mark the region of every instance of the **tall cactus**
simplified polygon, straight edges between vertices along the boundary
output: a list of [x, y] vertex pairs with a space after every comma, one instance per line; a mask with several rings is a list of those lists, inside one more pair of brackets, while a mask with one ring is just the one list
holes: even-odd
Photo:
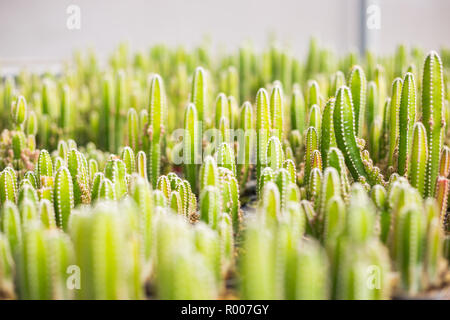
[[149, 109], [148, 113], [149, 115], [149, 135], [148, 166], [148, 177], [154, 189], [156, 187], [156, 183], [160, 173], [161, 161], [161, 157], [164, 129], [164, 124], [166, 112], [166, 101], [162, 78], [158, 75], [154, 75], [151, 80], [150, 88]]
[[404, 76], [400, 100], [399, 121], [398, 164], [398, 173], [401, 175], [405, 175], [407, 171], [408, 160], [411, 150], [413, 128], [416, 118], [416, 89], [413, 73], [408, 73]]
[[198, 116], [196, 106], [190, 102], [185, 111], [184, 127], [183, 148], [183, 160], [185, 171], [186, 178], [191, 185], [192, 190], [196, 191], [197, 189], [198, 160], [199, 154], [199, 146], [200, 132]]
[[342, 87], [338, 89], [336, 100], [336, 103], [333, 114], [335, 135], [336, 135], [336, 141], [337, 145], [344, 155], [346, 164], [354, 180], [358, 181], [362, 179], [366, 180], [369, 184], [375, 184], [376, 181], [371, 174], [368, 174], [367, 170], [362, 158], [361, 153], [357, 144], [355, 133], [355, 120], [350, 93], [349, 89], [346, 87]]
[[266, 156], [266, 148], [269, 137], [270, 123], [270, 113], [268, 97], [267, 91], [264, 89], [259, 89], [256, 98], [256, 142], [257, 146], [256, 171], [257, 183], [259, 186], [260, 177], [262, 170], [266, 165], [267, 161]]
[[366, 99], [367, 83], [364, 71], [360, 66], [354, 66], [351, 71], [349, 79], [349, 85], [351, 92], [354, 109], [355, 123], [355, 131], [358, 137], [361, 137], [364, 129], [366, 113]]
[[56, 217], [56, 221], [58, 226], [66, 231], [68, 227], [69, 218], [72, 210], [74, 206], [74, 200], [72, 179], [69, 171], [66, 167], [62, 167], [58, 169], [56, 174], [53, 195], [53, 200]]
[[427, 165], [425, 191], [425, 196], [434, 196], [434, 186], [438, 175], [439, 165], [439, 160], [442, 144], [445, 125], [444, 108], [444, 99], [443, 70], [441, 59], [436, 52], [432, 51], [427, 56], [424, 64], [422, 84], [422, 102], [423, 122], [426, 129], [427, 135], [428, 150], [429, 154]]

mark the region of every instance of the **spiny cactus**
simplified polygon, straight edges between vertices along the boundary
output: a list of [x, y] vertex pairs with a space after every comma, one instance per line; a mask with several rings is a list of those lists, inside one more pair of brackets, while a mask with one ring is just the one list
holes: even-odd
[[366, 99], [367, 83], [365, 75], [363, 69], [359, 66], [354, 66], [351, 71], [349, 79], [349, 87], [351, 92], [354, 109], [355, 132], [358, 137], [361, 137], [364, 129], [365, 124], [366, 106]]
[[71, 176], [69, 171], [66, 167], [61, 167], [56, 173], [54, 190], [53, 194], [54, 198], [53, 201], [55, 209], [55, 213], [57, 218], [57, 225], [67, 231], [68, 226], [68, 222], [70, 217], [71, 211], [74, 206], [73, 185]]
[[257, 94], [256, 99], [256, 144], [257, 148], [256, 165], [256, 169], [257, 185], [261, 184], [260, 183], [260, 179], [261, 173], [267, 162], [266, 155], [266, 148], [269, 137], [270, 123], [270, 111], [267, 91], [264, 89], [260, 89]]
[[428, 152], [427, 135], [426, 130], [424, 126], [421, 122], [418, 122], [414, 125], [413, 130], [411, 151], [411, 155], [408, 168], [408, 178], [410, 182], [413, 187], [417, 188], [421, 195], [424, 196], [426, 191], [426, 174], [428, 159]]
[[[275, 43], [260, 53], [249, 45], [214, 59], [206, 45], [190, 50], [159, 45], [152, 47], [147, 55], [140, 51], [132, 56], [126, 45], [119, 45], [103, 68], [94, 54], [76, 54], [73, 62], [58, 75], [21, 72], [0, 82], [1, 133], [0, 138], [0, 298], [47, 299], [329, 299], [384, 299], [425, 294], [446, 284], [450, 253], [448, 199], [450, 160], [446, 87], [449, 54], [442, 50], [443, 64], [435, 51], [427, 55], [421, 80], [416, 70], [424, 53], [401, 46], [394, 56], [377, 56], [370, 50], [364, 56], [352, 51], [339, 58], [312, 39], [306, 64]], [[422, 97], [421, 104], [415, 101], [419, 91]]]
[[427, 55], [424, 65], [422, 84], [422, 104], [423, 122], [426, 129], [429, 156], [427, 161], [427, 165], [425, 191], [425, 196], [434, 196], [434, 186], [437, 178], [439, 167], [439, 159], [442, 146], [443, 135], [443, 131], [445, 127], [444, 106], [443, 69], [441, 59], [437, 53], [433, 51]]
[[164, 123], [166, 115], [166, 101], [162, 78], [158, 75], [154, 75], [151, 80], [149, 97], [149, 112], [148, 110], [149, 118], [148, 129], [149, 133], [148, 170], [148, 177], [154, 188], [156, 187], [156, 183], [160, 173], [161, 159], [161, 150], [163, 141], [164, 127]]
[[359, 148], [357, 144], [355, 133], [355, 121], [351, 98], [349, 89], [346, 87], [342, 87], [338, 89], [333, 116], [334, 120], [334, 127], [337, 145], [344, 155], [346, 164], [355, 181], [360, 181], [361, 178], [365, 180], [370, 184], [375, 184], [375, 179], [367, 171], [366, 167], [363, 162]]
[[407, 170], [408, 161], [411, 151], [413, 128], [416, 118], [416, 88], [413, 73], [407, 73], [403, 80], [400, 102], [399, 117], [399, 127], [398, 158], [398, 173], [404, 176]]

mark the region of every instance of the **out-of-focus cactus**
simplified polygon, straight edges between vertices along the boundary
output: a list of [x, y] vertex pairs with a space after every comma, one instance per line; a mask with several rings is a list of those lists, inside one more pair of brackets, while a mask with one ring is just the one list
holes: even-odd
[[426, 223], [425, 218], [421, 209], [406, 205], [398, 214], [395, 228], [396, 236], [396, 252], [395, 261], [397, 268], [401, 274], [401, 287], [412, 295], [416, 293], [422, 288], [422, 276], [424, 255], [426, 234]]
[[291, 103], [290, 107], [291, 123], [291, 130], [297, 130], [301, 133], [303, 133], [305, 126], [305, 115], [306, 111], [304, 98], [301, 90], [299, 86], [294, 85], [294, 88], [292, 92]]
[[105, 177], [109, 179], [112, 183], [115, 189], [115, 195], [117, 199], [121, 199], [123, 197], [127, 194], [128, 186], [127, 178], [126, 176], [127, 172], [127, 168], [125, 163], [121, 160], [117, 159], [110, 159], [105, 166]]
[[133, 249], [138, 244], [130, 231], [130, 219], [133, 214], [127, 206], [120, 210], [113, 204], [105, 202], [97, 204], [93, 209], [82, 209], [73, 213], [69, 230], [74, 246], [77, 265], [84, 274], [81, 278], [80, 288], [77, 292], [78, 297], [84, 299], [141, 299], [142, 288], [136, 288], [135, 279], [139, 279], [139, 260], [134, 256]]
[[9, 167], [5, 169], [0, 173], [0, 196], [1, 204], [3, 204], [7, 201], [15, 202], [16, 201], [17, 193], [17, 186], [16, 177], [13, 169]]
[[139, 120], [138, 115], [135, 109], [133, 108], [128, 109], [127, 118], [128, 140], [128, 145], [135, 151], [137, 151], [139, 146]]
[[393, 80], [392, 89], [392, 93], [389, 106], [389, 122], [388, 126], [389, 132], [389, 143], [388, 164], [393, 170], [395, 165], [395, 161], [394, 157], [397, 155], [395, 153], [398, 146], [399, 128], [399, 118], [400, 102], [403, 82], [401, 78], [397, 78]]
[[3, 299], [10, 299], [15, 297], [14, 286], [14, 272], [15, 266], [13, 258], [8, 241], [7, 237], [0, 233], [0, 296]]
[[[248, 222], [245, 233], [244, 238], [242, 258], [240, 262], [240, 289], [242, 299], [272, 299], [276, 298], [275, 291], [275, 273], [273, 241], [273, 235], [267, 227], [260, 221], [256, 219]], [[255, 270], [254, 267], [256, 265], [261, 266]]]
[[328, 263], [326, 255], [323, 249], [316, 243], [303, 241], [300, 246], [297, 259], [296, 282], [296, 293], [295, 298], [301, 300], [308, 300], [327, 299], [329, 295], [329, 282], [327, 278], [328, 270]]
[[239, 128], [241, 131], [242, 136], [240, 136], [240, 140], [238, 141], [237, 164], [237, 172], [239, 179], [240, 185], [240, 189], [244, 190], [247, 182], [249, 178], [250, 170], [251, 170], [254, 158], [253, 151], [254, 153], [254, 144], [255, 140], [254, 127], [254, 119], [252, 107], [251, 102], [245, 101], [241, 108], [239, 123]]
[[217, 228], [219, 216], [221, 212], [222, 208], [220, 201], [220, 197], [219, 190], [212, 186], [206, 186], [203, 190], [200, 196], [200, 218], [211, 226], [211, 227], [215, 229]]
[[19, 294], [21, 299], [69, 299], [73, 296], [66, 283], [68, 267], [73, 264], [74, 258], [72, 245], [67, 235], [57, 230], [47, 230], [39, 226], [39, 224], [31, 222], [29, 226], [24, 233], [20, 256], [18, 260], [18, 272]]

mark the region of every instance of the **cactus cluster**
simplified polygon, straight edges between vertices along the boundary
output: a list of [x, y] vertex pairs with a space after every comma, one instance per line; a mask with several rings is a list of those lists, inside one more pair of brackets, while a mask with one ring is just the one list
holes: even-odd
[[312, 39], [305, 63], [274, 44], [259, 53], [247, 44], [234, 53], [213, 58], [208, 48], [201, 46], [192, 51], [160, 45], [152, 47], [148, 53], [131, 54], [125, 44], [116, 49], [104, 69], [94, 53], [78, 53], [59, 75], [23, 72], [0, 81], [1, 134], [0, 139], [0, 299], [228, 299], [388, 299], [398, 296], [420, 296], [430, 289], [448, 285], [450, 250], [450, 217], [448, 203], [450, 165], [449, 132], [449, 87], [450, 65], [433, 51], [424, 56], [419, 49], [400, 46], [394, 56], [377, 56], [370, 51], [361, 56], [351, 53], [341, 59]]

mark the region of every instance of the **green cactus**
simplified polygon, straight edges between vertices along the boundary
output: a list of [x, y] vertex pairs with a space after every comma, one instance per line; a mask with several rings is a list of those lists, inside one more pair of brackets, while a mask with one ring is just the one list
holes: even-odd
[[56, 174], [53, 195], [53, 201], [56, 218], [57, 225], [61, 228], [66, 231], [68, 227], [69, 217], [70, 219], [71, 212], [74, 206], [74, 199], [72, 178], [69, 171], [66, 167], [62, 167], [58, 169]]
[[205, 123], [208, 119], [208, 109], [207, 111], [208, 106], [207, 95], [208, 91], [207, 84], [206, 71], [201, 67], [197, 67], [194, 74], [192, 82], [192, 88], [191, 92], [190, 101], [196, 108], [198, 112], [198, 121], [201, 123], [202, 129], [205, 128], [206, 123]]
[[301, 89], [297, 86], [294, 85], [294, 88], [292, 92], [291, 103], [290, 107], [291, 123], [291, 130], [297, 130], [301, 133], [305, 130], [305, 117], [306, 111], [304, 98]]
[[422, 84], [422, 104], [423, 122], [426, 129], [427, 135], [428, 150], [429, 156], [428, 155], [425, 188], [425, 196], [434, 196], [434, 186], [438, 175], [439, 167], [439, 159], [443, 141], [443, 131], [445, 127], [444, 108], [443, 68], [441, 60], [439, 56], [436, 52], [432, 51], [427, 56], [424, 64]]
[[161, 161], [161, 150], [163, 141], [164, 129], [164, 123], [166, 115], [166, 101], [162, 78], [158, 75], [154, 75], [152, 78], [150, 87], [149, 110], [148, 112], [149, 116], [149, 148], [147, 158], [148, 156], [148, 177], [154, 188], [156, 187], [156, 183], [160, 173]]
[[75, 149], [70, 149], [68, 157], [68, 168], [73, 182], [74, 204], [77, 205], [83, 203], [90, 203], [90, 191], [88, 170], [86, 158], [82, 153]]
[[262, 171], [266, 165], [267, 161], [266, 156], [266, 149], [269, 137], [270, 123], [270, 111], [267, 91], [264, 89], [259, 89], [256, 98], [256, 146], [257, 144], [256, 169], [257, 185], [261, 184], [260, 183], [260, 178]]
[[416, 97], [414, 77], [412, 73], [407, 73], [403, 80], [400, 102], [399, 115], [399, 131], [398, 154], [398, 173], [401, 175], [405, 175], [407, 171], [408, 160], [410, 155], [412, 142], [413, 128], [416, 118]]
[[426, 174], [428, 159], [428, 154], [427, 133], [425, 128], [423, 124], [417, 121], [413, 128], [412, 143], [411, 152], [411, 156], [408, 167], [408, 178], [410, 182], [413, 187], [417, 188], [421, 195], [424, 196], [426, 191]]
[[238, 145], [237, 160], [237, 172], [240, 184], [240, 189], [244, 190], [250, 174], [251, 166], [253, 162], [254, 142], [255, 138], [254, 131], [254, 118], [253, 113], [252, 106], [250, 102], [246, 101], [242, 106], [240, 112], [240, 117], [239, 128], [244, 136], [240, 138]]
[[344, 155], [346, 165], [355, 181], [359, 181], [362, 179], [366, 181], [371, 185], [376, 183], [378, 177], [374, 177], [369, 171], [363, 160], [356, 140], [355, 131], [355, 119], [349, 89], [346, 87], [340, 87], [337, 92], [336, 103], [333, 114], [334, 122], [334, 127], [337, 145]]
[[191, 188], [195, 191], [197, 190], [198, 161], [199, 153], [198, 147], [200, 136], [199, 119], [197, 113], [197, 109], [194, 104], [190, 103], [187, 107], [185, 111], [184, 128], [184, 132], [185, 136], [183, 138], [183, 160], [185, 171], [186, 178], [189, 182], [191, 184]]
[[276, 135], [281, 141], [284, 136], [283, 128], [284, 124], [283, 116], [284, 117], [284, 105], [283, 98], [284, 100], [282, 89], [279, 85], [275, 85], [272, 90], [270, 98], [270, 119], [271, 135]]
[[354, 66], [350, 73], [349, 82], [349, 86], [351, 93], [354, 110], [355, 133], [360, 138], [365, 129], [366, 104], [366, 99], [367, 83], [364, 71], [360, 66]]
[[139, 146], [139, 119], [138, 114], [134, 108], [131, 108], [128, 110], [127, 117], [128, 141], [128, 145], [135, 151], [137, 151]]

